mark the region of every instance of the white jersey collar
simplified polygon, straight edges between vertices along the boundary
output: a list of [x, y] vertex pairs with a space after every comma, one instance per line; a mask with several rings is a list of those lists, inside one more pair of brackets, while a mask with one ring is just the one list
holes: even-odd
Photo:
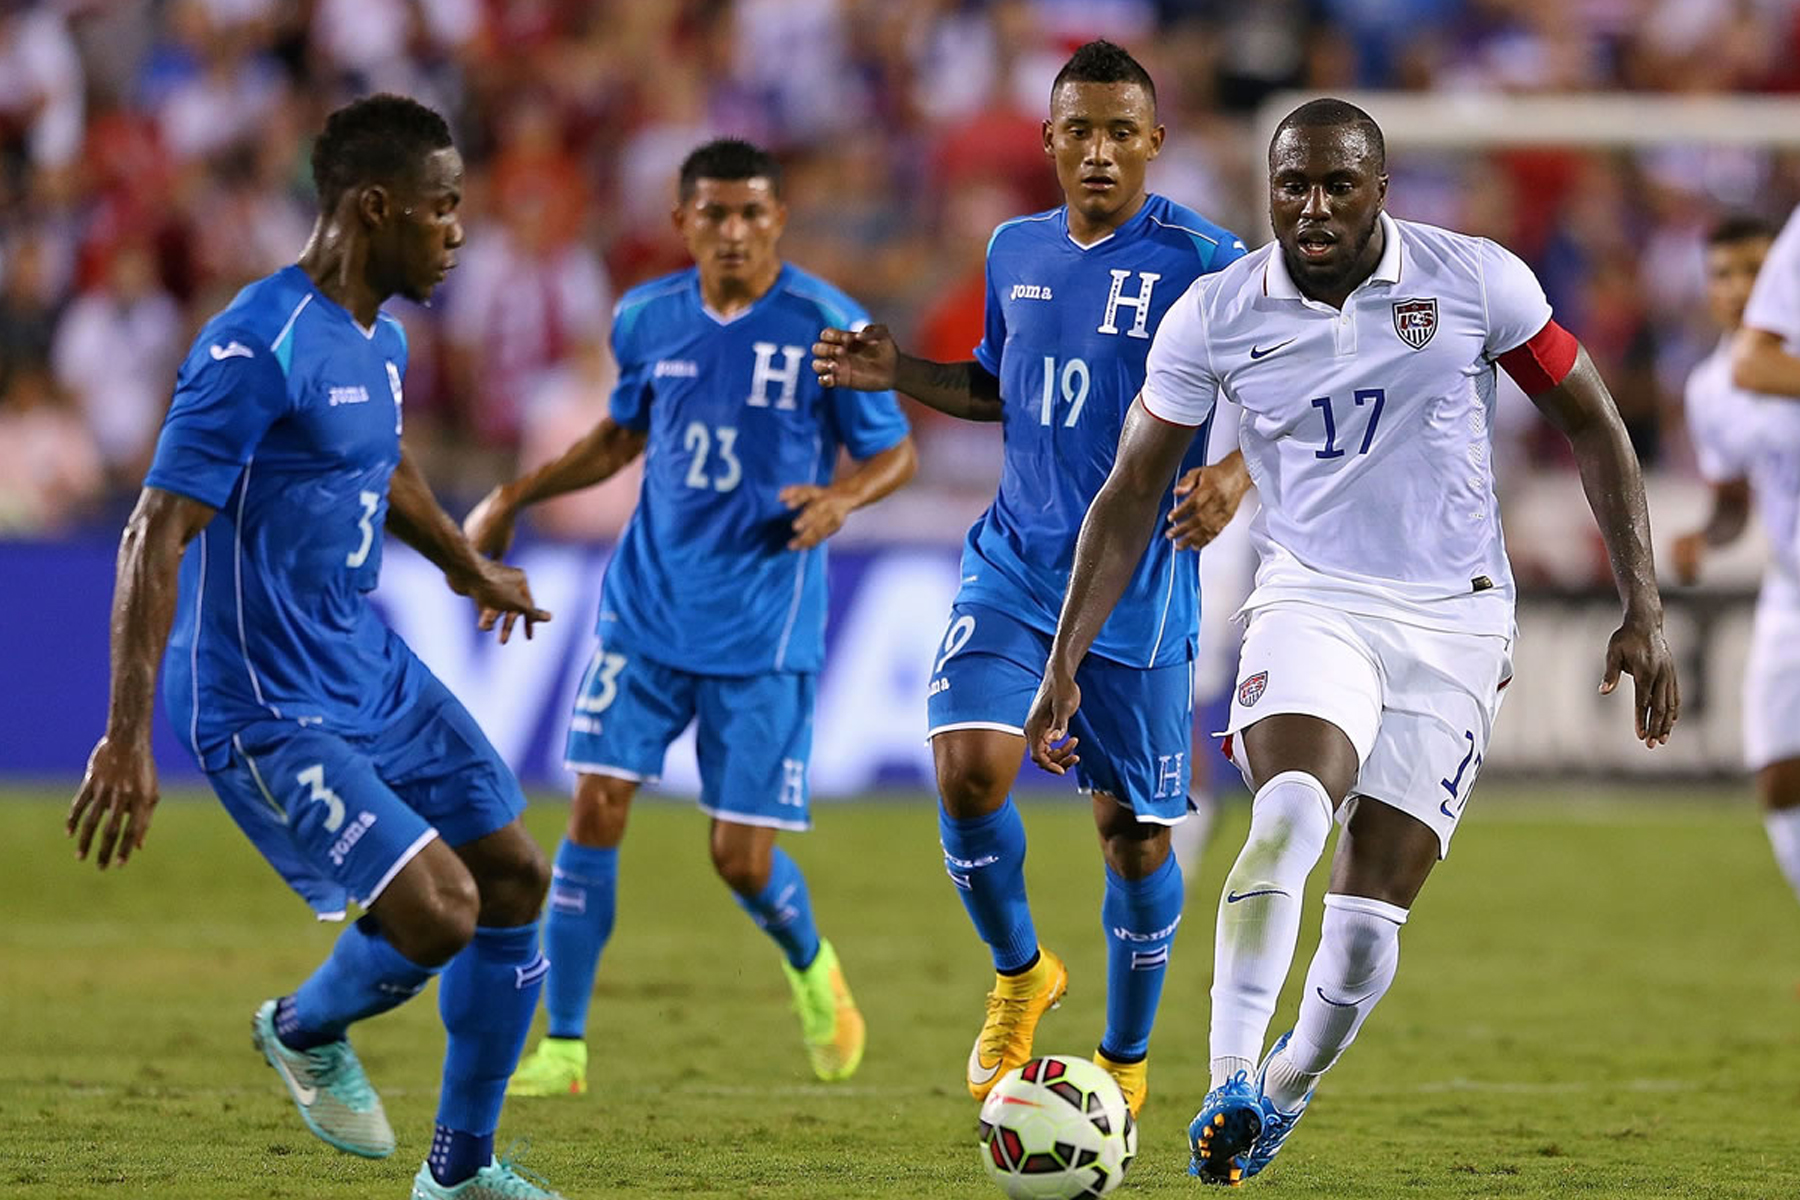
[[[1371, 273], [1356, 290], [1375, 284], [1398, 284], [1402, 273], [1402, 239], [1398, 223], [1384, 211], [1377, 216], [1384, 240], [1383, 254]], [[1297, 287], [1286, 267], [1280, 244], [1272, 243], [1271, 252], [1264, 269], [1264, 293], [1271, 298], [1312, 302]]]

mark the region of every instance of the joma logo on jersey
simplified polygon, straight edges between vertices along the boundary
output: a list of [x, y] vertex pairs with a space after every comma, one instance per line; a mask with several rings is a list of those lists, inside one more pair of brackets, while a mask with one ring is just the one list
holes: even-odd
[[375, 815], [364, 809], [329, 849], [329, 856], [334, 865], [342, 866], [347, 855], [367, 831], [376, 821]]
[[1399, 337], [1415, 350], [1421, 349], [1431, 340], [1438, 326], [1438, 306], [1435, 298], [1394, 301], [1392, 308], [1394, 326]]
[[664, 359], [657, 362], [653, 369], [653, 378], [675, 377], [680, 378], [697, 378], [699, 374], [698, 363], [687, 360]]
[[359, 385], [354, 386], [330, 387], [328, 393], [328, 403], [330, 407], [368, 403], [370, 398], [366, 387]]
[[[760, 342], [753, 343], [755, 362], [751, 386], [746, 402], [749, 407], [773, 407], [779, 410], [793, 410], [797, 407], [796, 400], [803, 353], [803, 347]], [[772, 401], [770, 395], [770, 386], [778, 383], [780, 390]], [[782, 366], [774, 366], [774, 357], [778, 349], [782, 356]]]
[[1011, 290], [1009, 298], [1013, 300], [1038, 300], [1049, 301], [1053, 299], [1052, 288], [1048, 285], [1026, 284], [1014, 284]]
[[1155, 284], [1161, 277], [1159, 273], [1137, 272], [1140, 282], [1135, 296], [1126, 295], [1124, 289], [1133, 272], [1126, 269], [1112, 269], [1110, 289], [1103, 321], [1097, 328], [1097, 332], [1116, 335], [1119, 331], [1116, 325], [1117, 310], [1122, 307], [1133, 308], [1134, 316], [1125, 336], [1142, 339], [1149, 339], [1148, 321], [1150, 316], [1152, 292]]

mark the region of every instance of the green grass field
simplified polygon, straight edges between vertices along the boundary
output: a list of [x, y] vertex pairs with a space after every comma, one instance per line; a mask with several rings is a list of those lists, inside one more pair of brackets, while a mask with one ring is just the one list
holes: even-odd
[[[1576, 789], [1488, 788], [1407, 927], [1399, 979], [1274, 1169], [1245, 1190], [1275, 1197], [1794, 1197], [1800, 1193], [1800, 920], [1746, 797], [1592, 797]], [[940, 864], [929, 800], [822, 806], [820, 831], [789, 843], [809, 875], [822, 927], [837, 942], [871, 1029], [867, 1061], [850, 1086], [816, 1085], [806, 1071], [775, 953], [708, 873], [701, 818], [685, 803], [643, 802], [626, 846], [617, 932], [603, 962], [593, 1013], [592, 1094], [582, 1099], [512, 1103], [500, 1135], [533, 1140], [527, 1163], [572, 1196], [977, 1197], [993, 1194], [977, 1162], [961, 1069], [991, 975]], [[383, 1164], [340, 1156], [305, 1133], [276, 1079], [249, 1047], [248, 1018], [257, 1001], [297, 984], [331, 942], [210, 802], [164, 802], [145, 852], [120, 874], [78, 867], [60, 833], [63, 795], [0, 794], [4, 921], [0, 921], [0, 1195], [11, 1197], [404, 1197], [429, 1140], [442, 1035], [430, 996], [357, 1028], [356, 1043], [400, 1133], [400, 1152]], [[1140, 1154], [1121, 1196], [1191, 1196], [1183, 1131], [1204, 1091], [1211, 921], [1220, 879], [1248, 820], [1241, 805], [1221, 821], [1172, 964], [1157, 1038]], [[1069, 959], [1070, 999], [1039, 1028], [1040, 1052], [1089, 1053], [1101, 1032], [1104, 977], [1095, 850], [1085, 805], [1029, 803], [1030, 870], [1040, 934]], [[552, 802], [531, 811], [533, 829], [552, 845], [565, 813]], [[1301, 961], [1314, 939], [1319, 906], [1310, 903]]]

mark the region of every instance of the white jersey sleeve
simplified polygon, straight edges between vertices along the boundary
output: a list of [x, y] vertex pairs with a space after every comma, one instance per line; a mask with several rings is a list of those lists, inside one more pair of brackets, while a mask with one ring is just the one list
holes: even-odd
[[1147, 412], [1171, 424], [1196, 427], [1204, 423], [1216, 405], [1220, 381], [1214, 371], [1201, 308], [1201, 301], [1206, 277], [1194, 282], [1169, 310], [1157, 329], [1147, 360], [1146, 377], [1139, 396]]
[[1486, 353], [1492, 359], [1525, 343], [1545, 328], [1552, 315], [1552, 309], [1536, 276], [1524, 262], [1508, 250], [1490, 240], [1482, 239], [1479, 243], [1482, 295], [1487, 324]]
[[1759, 272], [1744, 314], [1743, 325], [1778, 336], [1791, 345], [1800, 344], [1800, 207], [1788, 220], [1773, 244]]
[[1719, 372], [1714, 355], [1705, 360], [1690, 374], [1685, 387], [1684, 409], [1697, 467], [1703, 479], [1715, 485], [1744, 477], [1748, 466], [1737, 439], [1732, 438], [1727, 424], [1729, 417], [1722, 409], [1729, 396], [1722, 396], [1717, 388]]

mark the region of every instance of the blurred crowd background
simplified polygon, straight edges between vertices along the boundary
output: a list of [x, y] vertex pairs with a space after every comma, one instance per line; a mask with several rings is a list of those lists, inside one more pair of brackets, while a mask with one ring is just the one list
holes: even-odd
[[[1251, 127], [1255, 105], [1280, 88], [1711, 94], [1800, 91], [1800, 0], [451, 0], [0, 0], [0, 534], [26, 535], [113, 520], [137, 490], [179, 359], [198, 325], [245, 283], [294, 259], [313, 220], [308, 141], [332, 106], [373, 89], [412, 93], [449, 115], [469, 167], [463, 262], [429, 309], [395, 302], [413, 345], [407, 388], [408, 436], [454, 509], [517, 465], [557, 450], [603, 412], [612, 369], [605, 342], [611, 300], [626, 287], [685, 263], [668, 218], [678, 162], [708, 136], [745, 135], [783, 156], [790, 216], [785, 255], [847, 289], [918, 354], [964, 360], [980, 335], [983, 245], [996, 222], [1059, 201], [1037, 134], [1052, 76], [1074, 45], [1104, 35], [1136, 52], [1155, 76], [1169, 139], [1150, 184], [1260, 244], [1270, 236], [1259, 198], [1264, 149]], [[1611, 381], [1645, 463], [1661, 475], [1692, 475], [1678, 407], [1686, 369], [1716, 341], [1700, 303], [1702, 235], [1719, 213], [1746, 209], [1780, 221], [1800, 195], [1800, 159], [1770, 151], [1697, 145], [1644, 151], [1395, 152], [1390, 208], [1398, 214], [1495, 237], [1525, 256]], [[949, 535], [990, 496], [999, 465], [996, 430], [941, 421], [914, 405], [924, 466], [903, 513], [913, 536]], [[618, 528], [633, 495], [629, 481], [545, 515], [552, 534], [601, 537]], [[1567, 471], [1559, 440], [1528, 419], [1504, 426], [1506, 473]]]

